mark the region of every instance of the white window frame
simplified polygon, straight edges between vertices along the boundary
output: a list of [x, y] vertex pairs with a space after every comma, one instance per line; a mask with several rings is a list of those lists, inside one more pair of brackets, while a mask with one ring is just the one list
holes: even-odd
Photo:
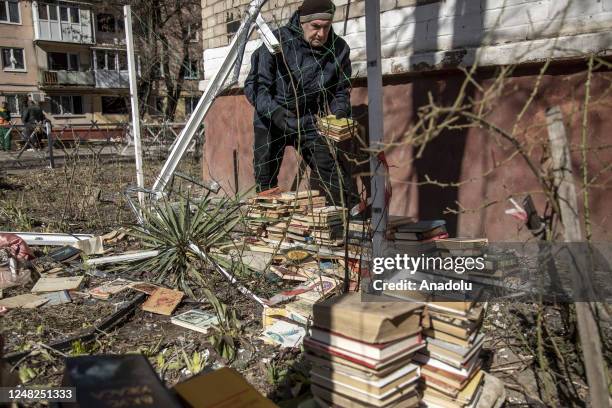
[[21, 117], [21, 113], [20, 101], [22, 97], [29, 95], [27, 94], [22, 94], [16, 93], [18, 94], [5, 94], [4, 96], [4, 100], [8, 103], [10, 99], [14, 98], [15, 100], [15, 107], [16, 107], [15, 111], [11, 111], [10, 113], [11, 117]]
[[[3, 50], [6, 49], [10, 49], [11, 51], [11, 61], [12, 67], [5, 67], [4, 65], [4, 61], [1, 61], [3, 66], [3, 71], [12, 72], [27, 72], [27, 68], [25, 50], [24, 48], [16, 47], [0, 47], [0, 51], [3, 55]], [[23, 62], [23, 68], [14, 68], [14, 64], [13, 60], [15, 60], [14, 53], [15, 48], [16, 49], [20, 49], [22, 50]], [[0, 56], [1, 59], [3, 57], [1, 56]]]
[[[50, 95], [51, 105], [51, 111], [53, 116], [81, 116], [85, 115], [85, 110], [83, 104], [84, 100], [83, 95]], [[70, 101], [71, 112], [64, 112], [62, 107], [61, 98], [68, 97]], [[81, 105], [82, 113], [73, 113], [75, 109], [74, 108], [74, 97], [81, 97]], [[60, 110], [60, 113], [53, 113], [54, 106], [56, 106], [54, 103], [54, 98], [60, 98], [60, 102], [57, 106]]]
[[[127, 58], [127, 51], [122, 50], [102, 49], [93, 49], [93, 56], [94, 70], [106, 70], [120, 72], [126, 72], [129, 70], [120, 70], [119, 55], [122, 51], [126, 53], [126, 60]], [[104, 63], [105, 67], [99, 67], [96, 53], [103, 52], [105, 56], [104, 59]], [[113, 68], [109, 68], [109, 63], [112, 58], [113, 62]]]
[[[5, 24], [22, 25], [22, 17], [21, 13], [20, 2], [17, 0], [18, 1], [6, 0], [0, 0], [0, 7], [4, 7], [5, 9], [8, 20], [0, 20], [0, 24]], [[9, 4], [10, 2], [17, 3], [18, 17], [19, 22], [14, 22], [10, 21]]]

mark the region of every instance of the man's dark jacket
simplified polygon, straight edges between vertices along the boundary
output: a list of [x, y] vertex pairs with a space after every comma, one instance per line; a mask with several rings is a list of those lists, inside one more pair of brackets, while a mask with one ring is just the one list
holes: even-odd
[[34, 105], [28, 107], [24, 113], [22, 120], [24, 124], [34, 124], [37, 122], [41, 122], [46, 119], [42, 109], [38, 105]]
[[[272, 115], [279, 109], [285, 109], [298, 117], [303, 134], [307, 136], [316, 135], [316, 115], [325, 113], [327, 106], [333, 114], [350, 114], [350, 88], [351, 66], [349, 57], [350, 51], [348, 44], [331, 30], [326, 44], [320, 48], [313, 48], [304, 40], [303, 31], [299, 22], [299, 12], [295, 12], [288, 24], [273, 32], [282, 46], [282, 53], [272, 55], [263, 44], [253, 55], [251, 71], [245, 83], [245, 94], [255, 108], [254, 123], [255, 128], [271, 130], [272, 124]], [[288, 119], [285, 129], [279, 129], [287, 134], [297, 133], [297, 119]]]

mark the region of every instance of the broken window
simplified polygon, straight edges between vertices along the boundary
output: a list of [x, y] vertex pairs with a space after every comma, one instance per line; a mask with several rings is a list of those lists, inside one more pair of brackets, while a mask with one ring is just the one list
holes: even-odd
[[97, 27], [98, 31], [103, 32], [107, 32], [112, 33], [116, 32], [116, 21], [115, 17], [111, 14], [103, 13], [97, 14]]
[[82, 96], [78, 95], [58, 95], [50, 97], [51, 101], [51, 110], [52, 114], [57, 115], [83, 114]]
[[24, 50], [21, 48], [2, 48], [2, 65], [4, 70], [25, 70], [25, 65]]
[[199, 79], [199, 61], [197, 60], [189, 60], [185, 66], [184, 80], [185, 79]]

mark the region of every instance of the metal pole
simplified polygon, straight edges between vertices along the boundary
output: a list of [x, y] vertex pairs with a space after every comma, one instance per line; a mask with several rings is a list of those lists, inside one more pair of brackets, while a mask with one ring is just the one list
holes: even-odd
[[[382, 151], [383, 130], [383, 96], [381, 57], [380, 10], [380, 0], [365, 0], [366, 24], [367, 83], [368, 93], [368, 109], [370, 148], [373, 152]], [[370, 159], [372, 202], [372, 216], [373, 250], [372, 255], [373, 259], [382, 256], [382, 249], [387, 221], [387, 210], [385, 190], [386, 179], [385, 168], [377, 156], [373, 155]]]
[[214, 75], [184, 127], [174, 144], [172, 150], [169, 155], [153, 186], [153, 190], [161, 194], [166, 185], [170, 180], [177, 166], [187, 149], [191, 141], [207, 114], [213, 102], [229, 76], [239, 56], [241, 46], [243, 41], [247, 41], [260, 10], [263, 5], [267, 0], [252, 0], [249, 5], [244, 16], [241, 24], [227, 49], [227, 54], [220, 68]]
[[[139, 107], [138, 102], [136, 68], [134, 49], [132, 30], [131, 6], [125, 4], [124, 9], [124, 14], [126, 37], [126, 41], [128, 61], [128, 68], [130, 89], [132, 124], [132, 133], [134, 144], [136, 168], [137, 186], [142, 189], [144, 186], [144, 180], [142, 158], [142, 150], [140, 130]], [[141, 207], [144, 205], [144, 193], [139, 191], [138, 196]]]
[[46, 122], [45, 123], [45, 129], [47, 136], [48, 145], [48, 149], [50, 165], [51, 169], [55, 168], [53, 149], [53, 143], [51, 131], [51, 125], [48, 121]]

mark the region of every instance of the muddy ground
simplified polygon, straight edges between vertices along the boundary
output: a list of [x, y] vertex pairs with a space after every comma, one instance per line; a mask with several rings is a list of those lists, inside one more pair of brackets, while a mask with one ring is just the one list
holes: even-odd
[[[108, 316], [136, 296], [136, 292], [125, 291], [107, 301], [91, 299], [75, 299], [73, 303], [27, 310], [11, 310], [1, 317], [1, 331], [6, 343], [4, 354], [33, 350], [13, 367], [23, 381], [30, 385], [58, 386], [61, 382], [63, 359], [66, 355], [144, 353], [169, 387], [192, 374], [190, 368], [195, 371], [204, 367], [214, 367], [229, 363], [216, 353], [208, 336], [171, 324], [169, 317], [152, 314], [137, 308], [127, 321], [111, 331], [99, 334], [95, 342], [87, 343], [76, 342], [61, 354], [44, 347], [57, 340], [75, 335]], [[0, 184], [0, 231], [76, 232], [103, 234], [131, 224], [136, 219], [129, 210], [122, 192], [135, 181], [134, 164], [117, 160], [80, 160], [76, 157], [58, 169], [34, 169], [6, 175]], [[484, 353], [486, 369], [506, 382], [509, 397], [507, 406], [548, 406], [541, 387], [548, 379], [555, 383], [553, 401], [560, 406], [582, 406], [587, 390], [575, 344], [575, 331], [560, 321], [560, 313], [554, 309], [545, 312], [551, 330], [544, 336], [555, 338], [564, 363], [543, 372], [538, 361], [538, 350], [534, 343], [534, 316], [539, 312], [535, 304], [498, 304], [489, 306], [483, 329], [488, 335]], [[257, 389], [277, 402], [285, 401], [286, 406], [295, 405], [294, 397], [303, 398], [308, 387], [307, 366], [301, 361], [300, 350], [282, 350], [264, 343], [260, 338], [262, 309], [258, 304], [241, 294], [214, 271], [202, 266], [202, 275], [208, 287], [213, 289], [220, 300], [235, 310], [245, 328], [238, 358], [230, 364], [242, 373]], [[135, 278], [129, 271], [102, 271], [108, 274], [106, 278], [87, 275], [85, 286], [90, 288], [116, 277]], [[202, 173], [197, 159], [189, 158], [182, 162], [180, 170], [195, 177]], [[162, 163], [147, 161], [145, 165], [145, 185], [151, 185]], [[211, 310], [211, 305], [199, 298], [183, 302], [175, 312], [181, 312], [196, 307]], [[257, 282], [245, 282], [268, 293], [273, 292], [275, 284], [260, 276]], [[119, 252], [138, 247], [138, 242], [126, 240], [109, 249]], [[23, 287], [4, 290], [5, 297], [28, 292], [32, 283]], [[176, 187], [185, 191], [198, 189], [186, 183]], [[568, 403], [562, 402], [566, 394], [579, 396]], [[574, 388], [564, 391], [565, 383]], [[200, 359], [199, 364], [194, 364], [196, 354]], [[551, 346], [542, 351], [550, 354]], [[145, 281], [152, 277], [138, 276]], [[609, 362], [609, 348], [607, 344], [606, 351]], [[608, 343], [610, 331], [606, 331]]]

